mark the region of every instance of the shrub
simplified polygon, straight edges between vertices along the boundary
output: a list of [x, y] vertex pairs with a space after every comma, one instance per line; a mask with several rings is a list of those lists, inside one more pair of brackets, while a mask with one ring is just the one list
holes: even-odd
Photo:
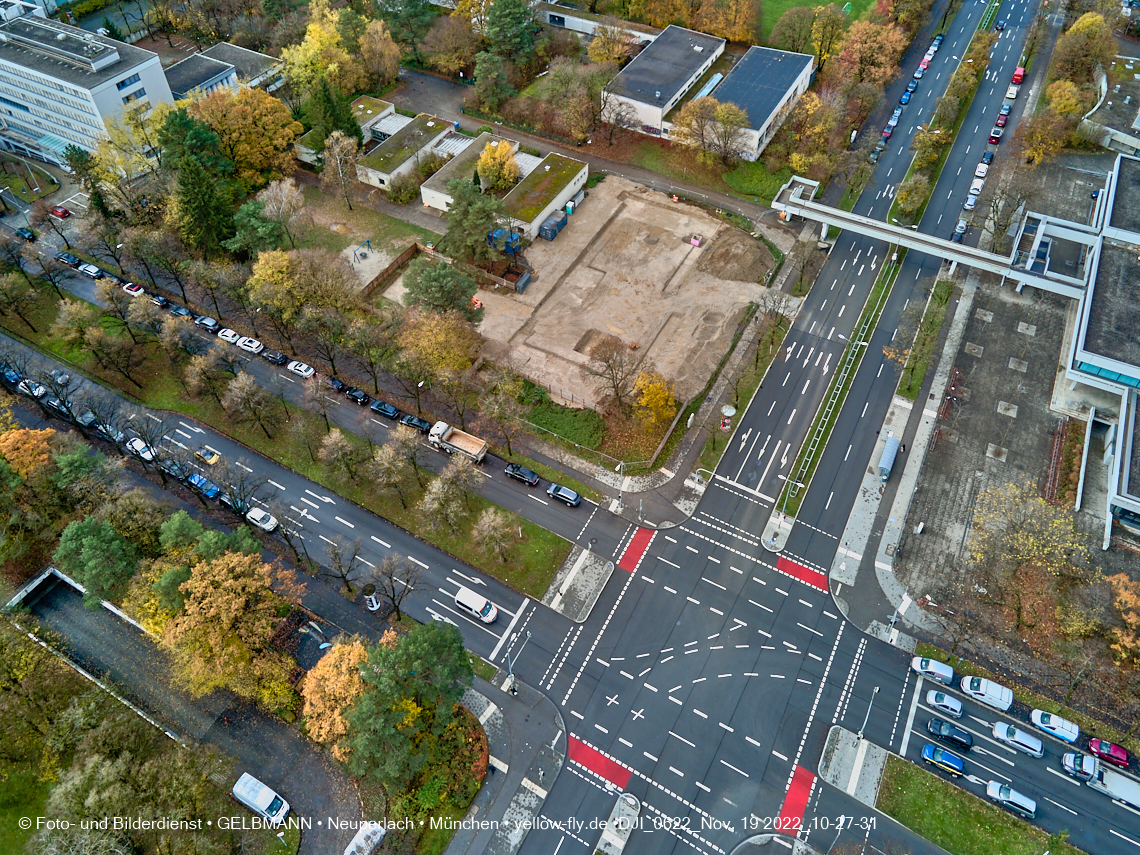
[[413, 174], [400, 175], [388, 185], [386, 192], [389, 200], [398, 204], [407, 204], [418, 198], [420, 182]]
[[481, 135], [483, 133], [494, 133], [495, 131], [493, 126], [488, 124], [483, 124], [478, 127], [475, 132], [475, 136]]

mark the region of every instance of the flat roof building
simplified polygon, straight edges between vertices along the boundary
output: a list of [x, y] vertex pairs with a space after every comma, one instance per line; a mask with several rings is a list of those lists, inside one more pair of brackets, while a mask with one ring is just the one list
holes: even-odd
[[71, 144], [92, 152], [105, 132], [105, 120], [119, 117], [130, 104], [136, 107], [173, 102], [171, 91], [156, 53], [31, 14], [0, 23], [0, 146], [23, 155], [62, 165], [64, 149]]
[[750, 147], [741, 153], [750, 160], [754, 160], [769, 142], [799, 98], [809, 88], [816, 59], [811, 55], [753, 46], [746, 53], [710, 93], [717, 101], [733, 103], [747, 113], [749, 122], [746, 131]]
[[221, 42], [201, 52], [203, 56], [226, 63], [232, 66], [241, 85], [251, 88], [261, 88], [271, 92], [285, 84], [282, 74], [283, 64], [280, 59], [227, 42]]
[[362, 158], [358, 163], [357, 174], [360, 181], [383, 189], [396, 177], [409, 173], [417, 166], [420, 154], [430, 152], [435, 143], [452, 129], [451, 123], [438, 117], [427, 114], [421, 114]]
[[165, 75], [174, 99], [181, 100], [196, 92], [207, 95], [220, 88], [235, 88], [237, 84], [237, 75], [233, 65], [200, 54], [193, 54], [166, 68]]
[[671, 25], [615, 76], [607, 88], [610, 93], [629, 104], [636, 116], [635, 129], [651, 135], [662, 135], [665, 116], [724, 52], [726, 43], [724, 39], [676, 26]]

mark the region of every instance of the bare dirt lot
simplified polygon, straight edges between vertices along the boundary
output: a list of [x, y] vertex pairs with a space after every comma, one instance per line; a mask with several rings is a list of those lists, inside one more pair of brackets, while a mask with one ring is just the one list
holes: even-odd
[[539, 239], [524, 253], [536, 272], [532, 284], [523, 295], [481, 292], [486, 314], [480, 330], [488, 340], [483, 353], [494, 362], [509, 364], [569, 404], [595, 406], [597, 389], [579, 373], [595, 343], [613, 335], [640, 352], [646, 361], [675, 382], [677, 397], [685, 401], [700, 390], [728, 347], [740, 317], [761, 292], [773, 260], [765, 245], [707, 212], [620, 178], [610, 177], [596, 187], [554, 242]]

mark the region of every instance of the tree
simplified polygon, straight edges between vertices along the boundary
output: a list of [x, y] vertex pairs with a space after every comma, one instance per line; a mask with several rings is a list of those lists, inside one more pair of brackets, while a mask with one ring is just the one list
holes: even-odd
[[624, 413], [628, 412], [632, 388], [639, 369], [640, 356], [617, 337], [607, 336], [592, 347], [589, 360], [581, 369], [583, 376], [593, 381], [601, 394], [608, 397], [614, 406]]
[[157, 154], [161, 148], [158, 137], [166, 115], [174, 106], [167, 104], [152, 105], [144, 98], [127, 105], [120, 114], [106, 119], [104, 133], [97, 144], [93, 164], [97, 170], [98, 187], [110, 193], [124, 209], [135, 210], [147, 193], [139, 179], [145, 176], [157, 179], [160, 166]]
[[175, 222], [183, 239], [205, 258], [219, 249], [223, 241], [230, 237], [235, 229], [228, 194], [220, 190], [216, 182], [198, 161], [188, 158], [181, 163], [178, 173]]
[[1113, 595], [1113, 605], [1123, 625], [1114, 630], [1115, 641], [1111, 646], [1118, 659], [1125, 662], [1134, 663], [1140, 659], [1140, 582], [1133, 581], [1124, 573], [1109, 576], [1106, 580], [1111, 587]]
[[508, 455], [513, 455], [512, 440], [522, 428], [521, 422], [526, 411], [520, 400], [523, 393], [523, 379], [507, 369], [495, 369], [480, 400], [481, 409], [484, 415], [494, 420], [505, 441]]
[[60, 301], [57, 316], [50, 329], [51, 334], [61, 339], [68, 347], [73, 348], [80, 346], [83, 342], [86, 329], [98, 323], [101, 312], [97, 307], [83, 300], [69, 298], [65, 298]]
[[508, 82], [502, 58], [494, 53], [482, 51], [475, 56], [475, 67], [474, 71], [475, 81], [472, 96], [476, 104], [493, 113], [497, 111], [502, 104], [515, 93]]
[[335, 476], [346, 477], [354, 483], [359, 481], [362, 467], [368, 459], [369, 453], [366, 449], [356, 444], [337, 428], [332, 428], [321, 442], [318, 458], [323, 466]]
[[338, 130], [348, 137], [355, 139], [360, 144], [364, 143], [362, 129], [349, 100], [322, 75], [313, 87], [303, 105], [303, 109], [307, 123], [312, 127], [307, 137], [307, 145], [314, 150], [322, 150], [329, 135]]
[[847, 33], [836, 61], [846, 76], [858, 82], [868, 82], [880, 88], [884, 87], [898, 71], [898, 62], [909, 41], [900, 28], [889, 24], [880, 24], [861, 20], [853, 23]]
[[77, 244], [85, 251], [96, 257], [99, 261], [112, 263], [121, 274], [125, 274], [122, 264], [124, 255], [121, 229], [116, 220], [99, 215], [85, 217], [80, 221], [77, 236]]
[[350, 323], [345, 335], [346, 345], [358, 359], [362, 367], [372, 380], [375, 393], [379, 393], [379, 380], [395, 351], [395, 330], [399, 323], [401, 313], [396, 306], [380, 310], [379, 316], [373, 319], [357, 318]]
[[51, 463], [51, 441], [55, 434], [55, 430], [9, 429], [0, 435], [0, 454], [22, 480], [27, 481], [35, 471]]
[[1025, 118], [1016, 129], [1014, 137], [1015, 143], [1026, 162], [1036, 165], [1052, 161], [1064, 148], [1072, 131], [1073, 123], [1052, 110], [1047, 110]]
[[418, 62], [421, 58], [419, 48], [438, 13], [428, 0], [376, 0], [377, 15], [387, 23], [396, 42], [410, 49]]
[[[52, 256], [45, 256], [39, 259], [40, 271], [36, 279], [40, 288], [51, 288], [55, 293], [56, 297], [62, 300], [66, 298], [62, 286], [70, 280], [70, 268], [58, 261]], [[29, 244], [26, 251], [30, 254], [34, 254], [35, 250]]]
[[303, 587], [297, 587], [291, 575], [262, 563], [260, 556], [227, 553], [212, 561], [202, 561], [192, 566], [190, 578], [180, 586], [185, 599], [182, 611], [168, 621], [162, 643], [173, 654], [175, 679], [197, 698], [223, 687], [246, 699], [255, 700], [269, 710], [289, 706], [294, 696], [288, 679], [295, 665], [289, 657], [269, 647], [269, 640], [280, 619], [279, 611], [289, 600], [298, 598]]
[[[911, 148], [915, 153], [914, 165], [917, 170], [929, 169], [937, 161], [943, 147], [953, 142], [953, 136], [939, 129], [932, 129], [921, 125], [913, 137]], [[953, 96], [944, 96], [943, 100]]]
[[388, 444], [382, 447], [391, 449], [392, 454], [405, 461], [410, 467], [420, 487], [424, 487], [420, 472], [420, 456], [423, 452], [423, 446], [421, 442], [419, 433], [414, 429], [400, 424], [395, 430]]
[[99, 609], [100, 601], [119, 599], [137, 566], [137, 557], [132, 546], [109, 523], [92, 519], [70, 522], [61, 535], [59, 545], [52, 558], [62, 571], [79, 581], [85, 587], [84, 602], [88, 609]]
[[458, 532], [459, 524], [463, 511], [463, 501], [460, 493], [453, 483], [441, 477], [437, 477], [428, 482], [417, 508], [419, 514], [429, 529], [436, 530], [446, 527], [453, 534]]
[[439, 377], [449, 372], [462, 373], [471, 367], [482, 340], [471, 324], [457, 312], [438, 313], [415, 310], [407, 316], [398, 337], [398, 341], [403, 350], [403, 355], [417, 366], [426, 369], [432, 377]]
[[292, 44], [281, 49], [285, 75], [295, 90], [302, 93], [310, 91], [323, 75], [342, 92], [353, 93], [365, 88], [368, 83], [368, 72], [351, 56], [339, 26], [339, 15], [330, 9], [329, 0], [315, 0], [310, 5], [309, 19], [303, 40], [298, 44]]
[[400, 52], [385, 22], [381, 20], [374, 20], [369, 22], [360, 40], [360, 54], [362, 63], [370, 73], [377, 87], [381, 89], [396, 80], [399, 67]]
[[16, 315], [34, 333], [39, 333], [28, 317], [34, 307], [41, 300], [41, 295], [28, 283], [24, 277], [14, 273], [0, 274], [0, 316]]
[[599, 118], [605, 125], [604, 135], [609, 145], [613, 145], [618, 132], [635, 126], [637, 119], [636, 111], [628, 101], [618, 95], [615, 91], [604, 89], [600, 95], [600, 105]]
[[921, 172], [916, 172], [903, 182], [898, 188], [895, 200], [901, 211], [913, 216], [925, 202], [929, 196], [931, 188], [928, 175]]
[[304, 208], [304, 195], [292, 177], [274, 181], [257, 194], [257, 200], [263, 203], [263, 215], [267, 218], [279, 223], [285, 234], [289, 238], [291, 246], [296, 246], [293, 230], [303, 214]]
[[360, 158], [360, 153], [357, 140], [338, 130], [332, 132], [327, 139], [321, 154], [322, 161], [321, 184], [327, 191], [336, 193], [343, 198], [349, 211], [353, 210], [349, 192], [357, 183], [357, 164]]
[[740, 155], [745, 142], [744, 129], [748, 127], [748, 117], [746, 112], [733, 103], [717, 103], [713, 115], [711, 131], [713, 151], [726, 166], [734, 162]]
[[425, 259], [416, 259], [409, 267], [404, 279], [406, 288], [405, 303], [410, 306], [418, 306], [429, 312], [442, 313], [454, 311], [459, 313], [472, 323], [477, 323], [482, 320], [483, 308], [475, 308], [472, 301], [478, 291], [478, 286], [472, 277], [442, 261], [430, 262]]
[[93, 327], [86, 331], [84, 339], [90, 353], [102, 367], [116, 372], [138, 388], [143, 388], [134, 375], [145, 361], [146, 353], [138, 344], [137, 340], [109, 334], [100, 327]]
[[1076, 83], [1090, 82], [1097, 67], [1108, 68], [1117, 50], [1116, 42], [1111, 29], [1101, 14], [1089, 12], [1082, 15], [1056, 43], [1051, 64], [1051, 71], [1055, 78], [1068, 79]]
[[408, 507], [403, 487], [409, 473], [409, 461], [390, 445], [381, 445], [374, 450], [370, 475], [376, 486], [382, 490], [391, 490], [395, 492], [404, 510]]
[[462, 495], [466, 506], [470, 509], [470, 495], [478, 487], [482, 485], [482, 477], [472, 461], [468, 458], [463, 456], [453, 456], [450, 461], [440, 473], [439, 478], [449, 483], [456, 492]]
[[359, 538], [349, 542], [338, 536], [326, 546], [327, 565], [321, 565], [321, 575], [337, 579], [341, 584], [341, 594], [350, 599], [355, 595], [353, 584], [362, 571], [362, 567], [357, 562], [361, 547], [361, 542]]
[[502, 562], [506, 562], [508, 556], [511, 537], [511, 525], [506, 513], [496, 507], [488, 507], [481, 512], [473, 526], [471, 536], [475, 544], [487, 553], [494, 555]]
[[402, 605], [407, 596], [411, 594], [420, 580], [420, 566], [407, 559], [391, 554], [383, 560], [370, 575], [371, 581], [376, 585], [377, 593], [390, 607], [397, 621], [402, 619]]
[[33, 229], [38, 231], [49, 230], [63, 241], [67, 249], [71, 249], [72, 245], [69, 238], [69, 229], [63, 228], [63, 221], [51, 214], [49, 205], [42, 200], [37, 200], [32, 206], [28, 214], [29, 224]]
[[344, 744], [351, 752], [349, 767], [353, 774], [376, 781], [390, 792], [398, 792], [428, 761], [428, 752], [435, 743], [431, 737], [441, 735], [452, 720], [454, 705], [473, 681], [473, 672], [459, 629], [449, 624], [416, 624], [392, 649], [378, 644], [369, 651], [368, 665], [359, 671], [366, 687], [348, 714], [349, 732]]
[[234, 215], [234, 237], [222, 241], [222, 245], [231, 252], [242, 252], [251, 257], [256, 257], [260, 252], [280, 248], [284, 232], [280, 223], [264, 216], [265, 206], [263, 202], [254, 199], [244, 203]]
[[632, 47], [631, 38], [618, 19], [608, 18], [597, 24], [592, 38], [587, 48], [587, 53], [591, 61], [598, 64], [609, 63], [620, 66], [629, 57]]
[[234, 163], [235, 177], [247, 190], [291, 173], [295, 166], [289, 147], [303, 131], [303, 126], [294, 119], [290, 111], [280, 100], [260, 89], [244, 88], [236, 92], [224, 87], [191, 105], [188, 109], [192, 115], [203, 120], [218, 136], [222, 153]]
[[332, 376], [337, 373], [337, 356], [345, 340], [347, 324], [344, 314], [335, 308], [304, 308], [298, 328], [313, 340], [313, 348], [317, 355], [329, 364]]
[[279, 409], [269, 395], [258, 385], [252, 375], [242, 371], [228, 385], [221, 404], [228, 417], [240, 423], [252, 423], [261, 428], [267, 439], [273, 439], [270, 429], [277, 430], [282, 419]]
[[466, 25], [468, 31], [481, 33], [486, 28], [487, 14], [491, 4], [491, 0], [457, 0], [451, 17]]
[[503, 202], [492, 196], [485, 196], [469, 181], [462, 179], [452, 179], [446, 188], [453, 199], [448, 210], [448, 228], [441, 242], [441, 249], [449, 255], [473, 263], [489, 261], [497, 256], [497, 251], [487, 242], [487, 237], [495, 231], [504, 216]]
[[501, 56], [510, 58], [517, 63], [525, 64], [532, 59], [535, 47], [535, 22], [529, 5], [523, 0], [495, 0], [491, 4], [486, 16], [485, 35], [493, 52]]
[[1006, 173], [1003, 181], [993, 182], [983, 191], [982, 199], [988, 211], [994, 235], [994, 251], [1004, 251], [1008, 241], [1008, 231], [1022, 206], [1031, 205], [1043, 191], [1041, 183], [1033, 173], [1033, 170], [1021, 163]]
[[225, 393], [228, 385], [235, 375], [230, 371], [223, 361], [218, 348], [211, 348], [207, 353], [192, 356], [183, 373], [185, 385], [192, 395], [208, 394], [218, 405], [222, 405], [222, 397]]
[[1061, 79], [1055, 81], [1046, 88], [1046, 99], [1051, 110], [1061, 116], [1074, 122], [1080, 119], [1086, 110], [1086, 105], [1077, 86], [1070, 80]]
[[519, 181], [520, 171], [510, 144], [492, 141], [487, 143], [478, 160], [477, 172], [484, 185], [493, 193], [502, 193], [514, 186]]
[[685, 103], [677, 113], [673, 121], [674, 126], [672, 134], [674, 138], [696, 149], [701, 157], [712, 153], [715, 144], [713, 136], [714, 114], [719, 102], [708, 95]]
[[195, 159], [210, 173], [219, 177], [231, 176], [235, 163], [222, 153], [219, 136], [201, 119], [190, 115], [184, 107], [169, 112], [158, 134], [164, 165], [175, 166], [188, 157]]
[[796, 53], [807, 53], [814, 52], [814, 42], [813, 38], [816, 8], [803, 6], [794, 6], [782, 14], [772, 29], [768, 42], [769, 46]]
[[655, 370], [641, 370], [634, 385], [633, 395], [636, 399], [638, 415], [649, 433], [654, 433], [664, 428], [676, 414], [677, 406], [673, 384]]
[[[429, 64], [445, 74], [456, 76], [470, 66], [479, 50], [481, 39], [472, 29], [472, 25], [458, 15], [458, 7], [454, 15], [438, 17], [425, 37], [423, 43], [424, 53]], [[467, 0], [460, 0], [461, 4]]]
[[342, 761], [348, 756], [338, 744], [346, 735], [349, 725], [344, 715], [366, 688], [359, 670], [368, 658], [367, 648], [358, 636], [334, 644], [303, 678], [300, 688], [303, 703], [302, 710], [308, 735], [318, 743], [330, 745], [335, 756]]
[[828, 60], [836, 51], [842, 40], [843, 35], [847, 29], [847, 17], [840, 7], [834, 3], [829, 4], [816, 10], [812, 31], [812, 43], [815, 49], [819, 70], [822, 72]]

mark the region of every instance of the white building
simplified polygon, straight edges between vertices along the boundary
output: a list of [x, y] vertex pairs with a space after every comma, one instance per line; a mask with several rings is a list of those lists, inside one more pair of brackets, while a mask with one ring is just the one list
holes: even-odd
[[181, 100], [196, 92], [207, 95], [219, 89], [261, 88], [271, 92], [283, 85], [282, 60], [225, 42], [221, 42], [208, 49], [179, 61], [164, 70], [175, 100]]
[[70, 144], [92, 152], [105, 132], [105, 119], [120, 116], [126, 105], [172, 103], [173, 99], [157, 54], [73, 27], [30, 14], [0, 23], [0, 146], [23, 155], [62, 165], [64, 149]]

